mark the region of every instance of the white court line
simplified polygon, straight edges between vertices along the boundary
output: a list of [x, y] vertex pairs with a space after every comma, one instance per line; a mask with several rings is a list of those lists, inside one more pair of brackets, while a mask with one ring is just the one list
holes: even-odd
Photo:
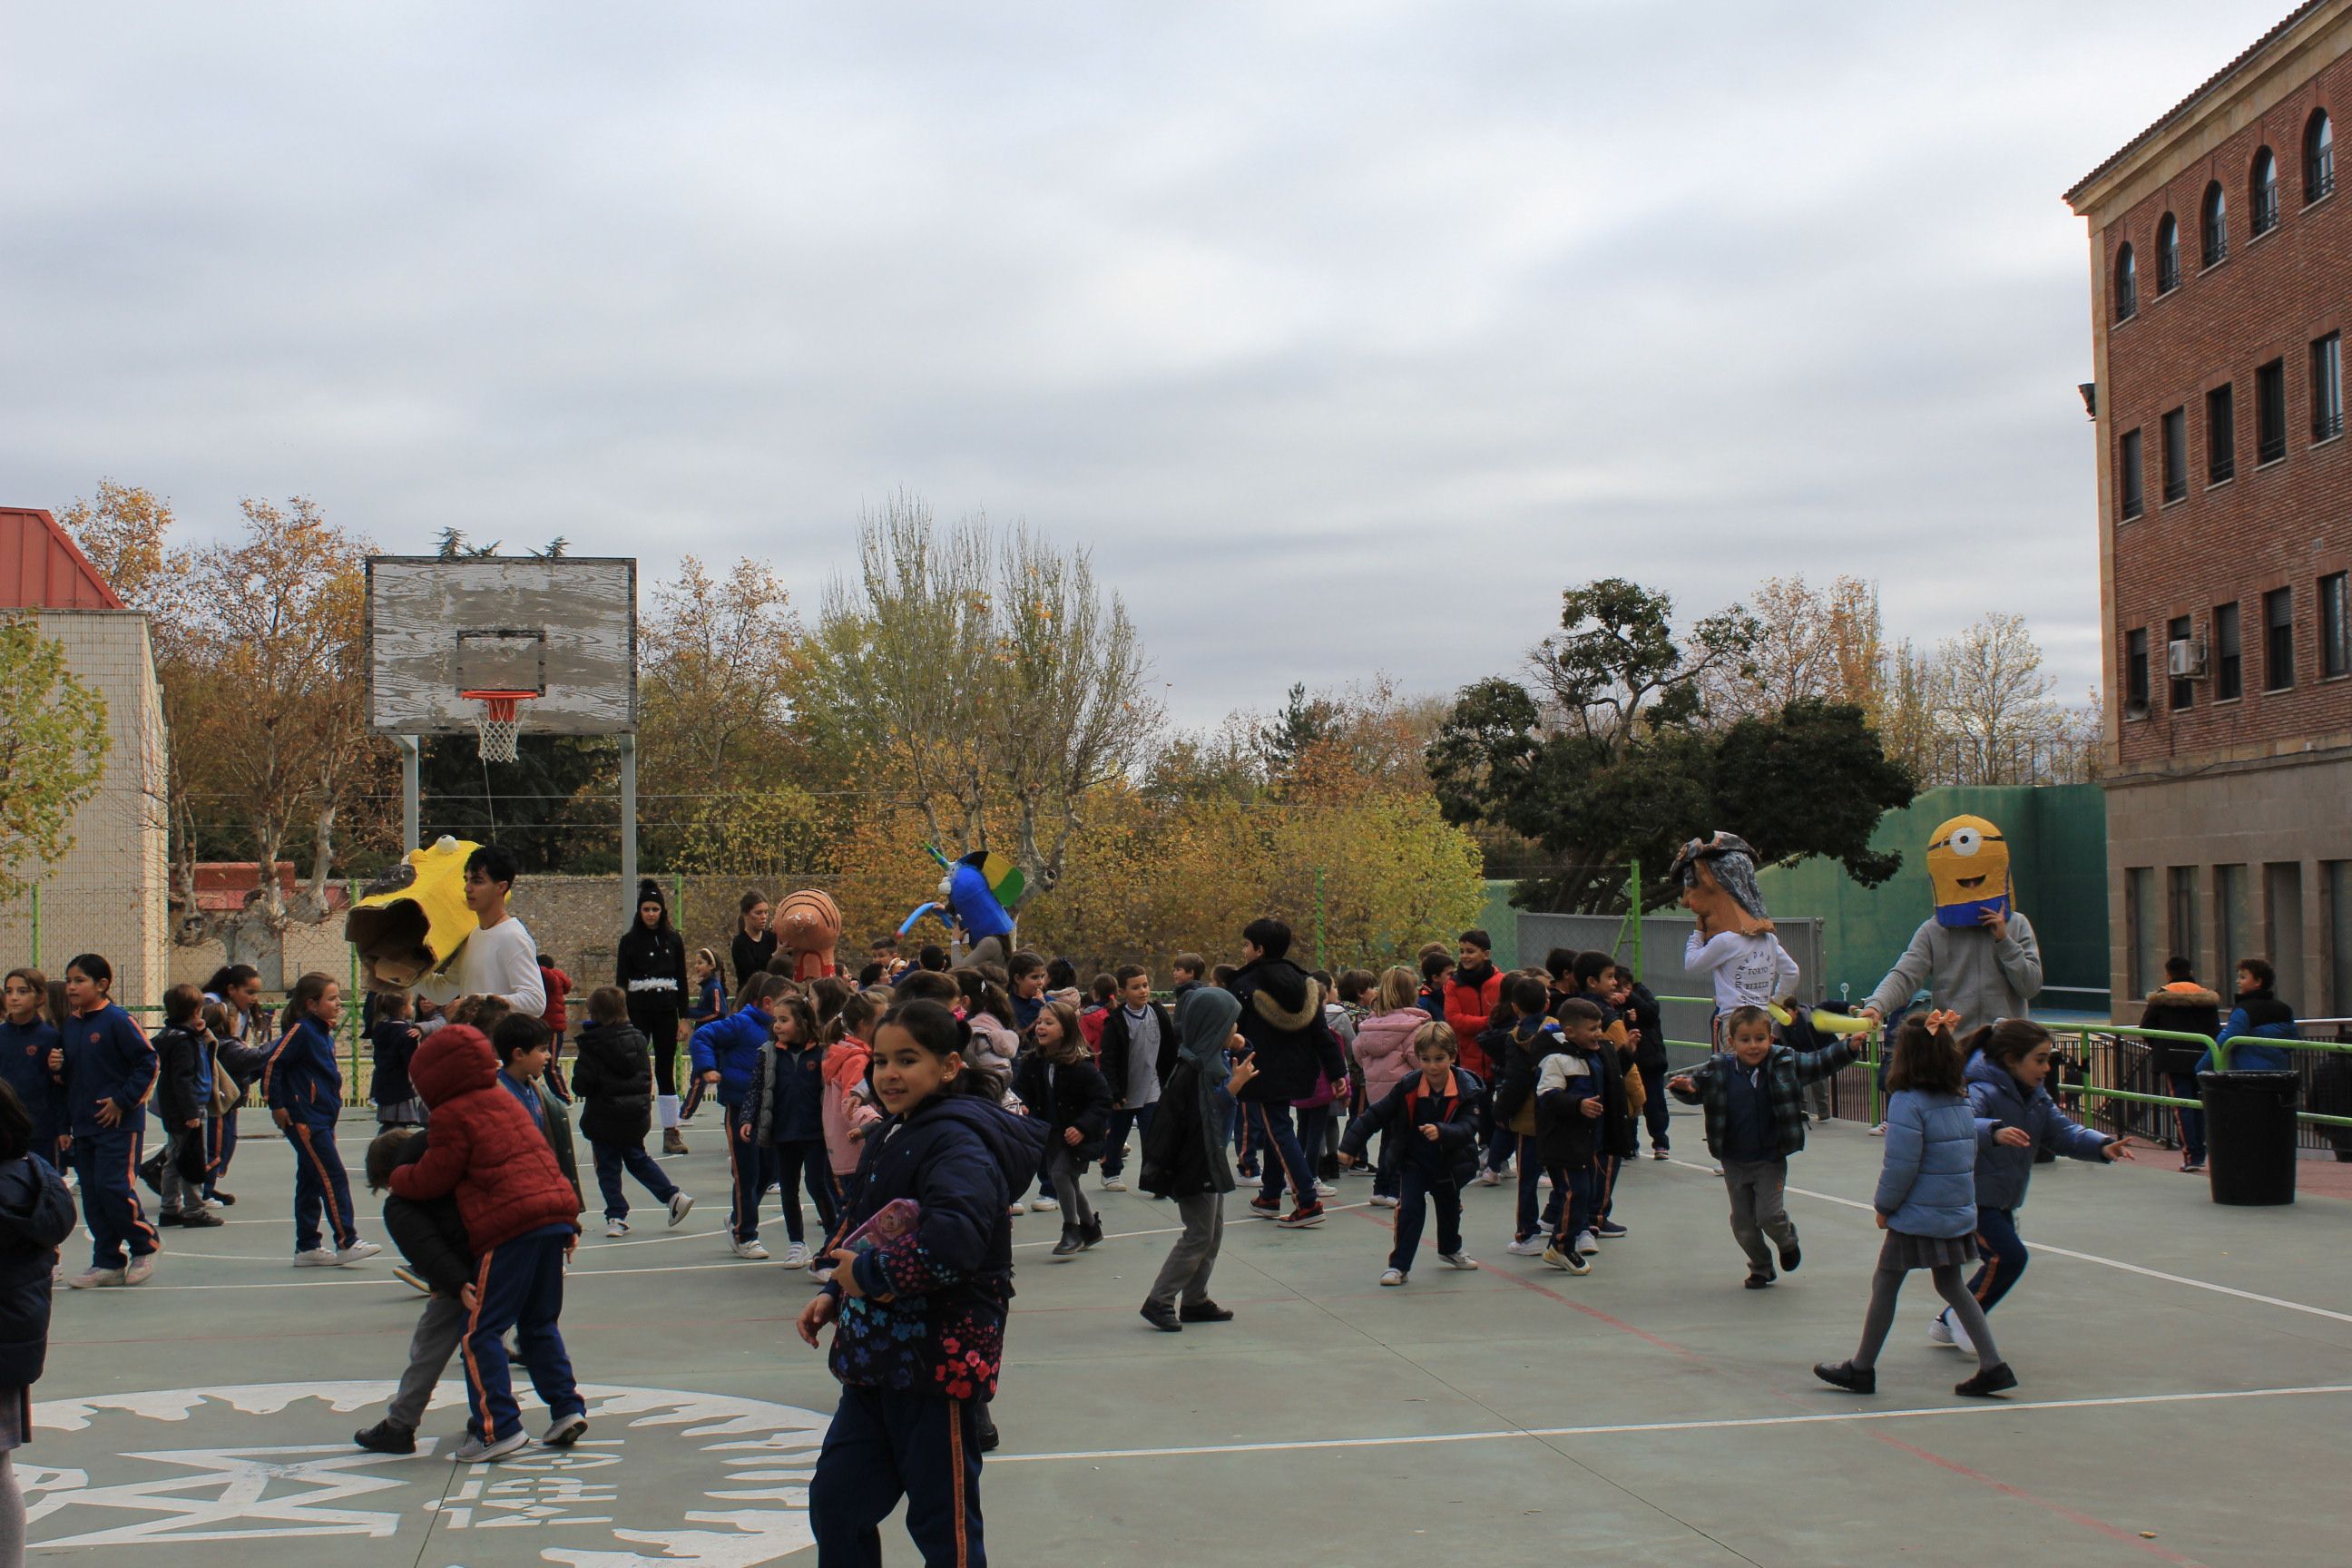
[[[2346, 1323], [2352, 1323], [2352, 1314], [2158, 1270], [2117, 1259], [2062, 1247], [2034, 1240], [2028, 1244], [2032, 1251], [2089, 1262], [2147, 1278]], [[1788, 1185], [1786, 1192], [1866, 1212], [1874, 1212], [1874, 1205], [1838, 1195]], [[1676, 1158], [1668, 1163], [1711, 1175], [1711, 1168]]]
[[[1186, 1227], [1179, 1226], [1105, 1235], [1104, 1240], [1129, 1238], [1161, 1235], [1179, 1234]], [[1325, 1213], [1337, 1213], [1370, 1207], [1368, 1201], [1364, 1203], [1347, 1205], [1326, 1205]], [[1056, 1242], [1013, 1243], [1013, 1249], [1053, 1247]], [[1253, 1214], [1252, 1218], [1263, 1217]]]
[[1344, 1449], [1656, 1433], [1696, 1432], [2005, 1414], [2042, 1410], [2063, 1410], [2352, 1394], [2352, 1384], [2020, 1402], [1989, 1400], [1971, 1405], [1877, 1411], [1867, 1410], [1743, 1418], [1597, 1425], [1376, 1437], [1318, 1439], [1168, 1447], [991, 1455], [983, 1461], [987, 1466], [1028, 1462], [1199, 1457], [1307, 1450]]

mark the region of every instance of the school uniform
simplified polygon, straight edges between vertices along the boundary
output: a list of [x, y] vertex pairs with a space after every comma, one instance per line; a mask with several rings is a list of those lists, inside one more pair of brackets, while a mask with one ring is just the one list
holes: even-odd
[[163, 1201], [159, 1219], [167, 1225], [206, 1213], [201, 1194], [201, 1174], [194, 1181], [181, 1174], [184, 1163], [201, 1170], [204, 1162], [205, 1120], [212, 1097], [215, 1069], [214, 1044], [209, 1035], [169, 1025], [153, 1036], [159, 1075], [155, 1096], [157, 1111], [163, 1121], [166, 1144], [158, 1185]]
[[805, 1243], [799, 1194], [803, 1184], [818, 1214], [822, 1236], [832, 1234], [838, 1214], [838, 1195], [824, 1136], [824, 1046], [814, 1043], [780, 1047], [772, 1043], [757, 1057], [748, 1094], [746, 1126], [751, 1141], [772, 1150], [772, 1167], [781, 1193], [782, 1215], [791, 1242]]
[[381, 1127], [422, 1126], [427, 1118], [423, 1101], [417, 1097], [409, 1074], [409, 1065], [424, 1037], [413, 1020], [389, 1018], [377, 1021], [369, 1030], [373, 1058], [371, 1094]]
[[358, 1239], [348, 1179], [336, 1145], [336, 1125], [342, 1105], [342, 1079], [329, 1029], [313, 1016], [305, 1015], [287, 1029], [270, 1054], [262, 1076], [263, 1097], [273, 1112], [284, 1110], [289, 1118], [283, 1131], [295, 1153], [295, 1222], [297, 1256], [320, 1250], [322, 1213], [328, 1237], [336, 1252], [352, 1247]]
[[[1383, 1132], [1384, 1159], [1393, 1159], [1399, 1193], [1389, 1267], [1409, 1274], [1416, 1256], [1424, 1223], [1424, 1197], [1437, 1209], [1439, 1254], [1458, 1255], [1462, 1250], [1462, 1189], [1474, 1179], [1480, 1163], [1479, 1104], [1486, 1091], [1476, 1076], [1452, 1067], [1444, 1093], [1432, 1093], [1421, 1070], [1395, 1083], [1382, 1098], [1351, 1123], [1342, 1142], [1342, 1152], [1360, 1163], [1375, 1130]], [[1438, 1137], [1432, 1142], [1422, 1129], [1437, 1128]]]
[[[77, 1016], [59, 1030], [64, 1041], [64, 1092], [86, 1223], [91, 1234], [93, 1268], [120, 1270], [129, 1258], [147, 1258], [158, 1249], [160, 1234], [147, 1217], [137, 1194], [134, 1173], [142, 1157], [146, 1119], [144, 1102], [159, 1072], [156, 1053], [145, 1034], [121, 1007], [108, 1002], [93, 1012]], [[111, 1128], [98, 1121], [98, 1107], [110, 1100], [121, 1114]]]
[[696, 1030], [688, 1044], [692, 1068], [697, 1079], [715, 1070], [719, 1076], [716, 1095], [725, 1113], [731, 1197], [730, 1226], [732, 1239], [740, 1244], [758, 1239], [758, 1210], [767, 1190], [777, 1184], [779, 1176], [775, 1147], [748, 1134], [752, 1079], [761, 1053], [769, 1049], [773, 1020], [762, 1007], [748, 1006]]
[[21, 1026], [0, 1017], [0, 1075], [25, 1105], [33, 1121], [32, 1152], [58, 1172], [65, 1170], [68, 1155], [64, 1148], [68, 1125], [58, 1075], [49, 1067], [49, 1055], [63, 1044], [58, 1027], [37, 1016], [30, 1025]]
[[631, 1210], [621, 1180], [624, 1171], [635, 1176], [660, 1204], [667, 1205], [678, 1189], [643, 1147], [652, 1124], [652, 1077], [645, 1037], [625, 1022], [603, 1023], [591, 1019], [578, 1034], [574, 1084], [583, 1103], [580, 1129], [591, 1143], [595, 1173], [607, 1220], [625, 1219]]
[[1552, 1245], [1563, 1252], [1574, 1246], [1578, 1234], [1597, 1223], [1598, 1184], [1596, 1156], [1600, 1143], [1601, 1120], [1583, 1113], [1586, 1101], [1604, 1100], [1602, 1051], [1588, 1053], [1561, 1038], [1538, 1060], [1534, 1095], [1537, 1126], [1536, 1146], [1553, 1184], [1558, 1215], [1552, 1229]]

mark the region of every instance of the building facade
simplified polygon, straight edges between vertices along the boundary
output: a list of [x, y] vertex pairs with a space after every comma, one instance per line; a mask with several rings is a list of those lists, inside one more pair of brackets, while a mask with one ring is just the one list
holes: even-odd
[[2183, 953], [2220, 989], [2238, 957], [2261, 953], [2278, 967], [2281, 994], [2306, 1017], [2352, 1015], [2352, 462], [2343, 431], [2343, 333], [2352, 320], [2352, 196], [2337, 194], [2333, 149], [2339, 113], [2352, 113], [2352, 0], [2313, 0], [2294, 12], [2066, 194], [2088, 224], [2092, 268], [2102, 604], [2112, 693], [2105, 742], [2113, 986], [2119, 1017], [2161, 980], [2165, 957]]

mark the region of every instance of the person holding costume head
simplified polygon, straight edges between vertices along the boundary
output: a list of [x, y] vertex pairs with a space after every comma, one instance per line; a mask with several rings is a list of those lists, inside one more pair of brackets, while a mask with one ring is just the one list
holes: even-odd
[[1761, 1006], [1795, 992], [1799, 967], [1777, 938], [1757, 883], [1754, 849], [1736, 835], [1717, 830], [1707, 838], [1689, 840], [1669, 869], [1669, 878], [1682, 885], [1681, 902], [1696, 916], [1696, 927], [1685, 943], [1685, 964], [1689, 973], [1708, 974], [1713, 984], [1717, 1018], [1739, 1006]]
[[1980, 817], [1960, 815], [1937, 826], [1927, 853], [1936, 907], [1892, 968], [1858, 1013], [1880, 1023], [1907, 1005], [1919, 991], [1932, 987], [1937, 1008], [1954, 1016], [1953, 1031], [1959, 1039], [2005, 1018], [2026, 1018], [2043, 982], [2043, 969], [2031, 921], [2015, 909], [2009, 850], [1998, 826]]
[[478, 925], [438, 969], [421, 976], [414, 987], [438, 1006], [468, 995], [499, 997], [515, 1012], [537, 1018], [545, 1009], [546, 996], [537, 961], [539, 949], [524, 923], [508, 912], [507, 904], [518, 869], [512, 855], [496, 845], [478, 845], [465, 862], [464, 900]]

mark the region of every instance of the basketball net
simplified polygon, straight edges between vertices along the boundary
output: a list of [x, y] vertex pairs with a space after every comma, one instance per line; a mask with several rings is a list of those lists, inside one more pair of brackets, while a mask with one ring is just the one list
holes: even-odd
[[461, 692], [462, 699], [480, 705], [475, 720], [478, 753], [485, 762], [511, 763], [516, 760], [519, 731], [518, 704], [538, 695], [528, 691], [475, 690]]

